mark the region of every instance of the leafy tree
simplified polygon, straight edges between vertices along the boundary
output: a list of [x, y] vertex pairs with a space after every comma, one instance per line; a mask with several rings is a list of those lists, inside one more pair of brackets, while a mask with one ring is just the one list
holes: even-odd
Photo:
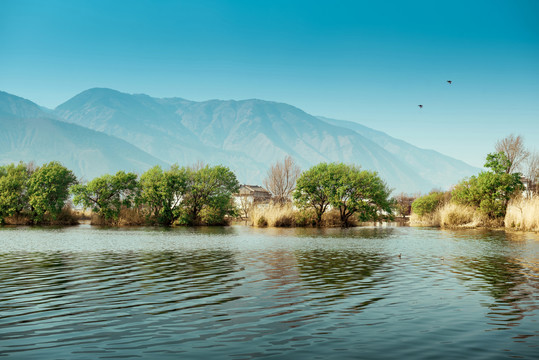
[[15, 214], [19, 214], [24, 210], [27, 205], [28, 198], [27, 195], [27, 182], [30, 176], [26, 165], [21, 162], [18, 165], [12, 164], [0, 167], [0, 224], [3, 224], [5, 218]]
[[332, 206], [339, 209], [340, 217], [342, 226], [348, 226], [350, 217], [355, 214], [363, 221], [375, 219], [380, 211], [392, 214], [392, 202], [389, 197], [391, 191], [384, 182], [375, 172], [360, 169], [359, 167], [342, 164], [330, 164], [329, 170], [333, 172], [329, 178], [334, 183], [329, 186], [330, 200]]
[[408, 195], [404, 193], [401, 193], [395, 197], [394, 200], [394, 209], [396, 213], [397, 214], [402, 217], [408, 216], [411, 214], [412, 208], [412, 203], [416, 200], [417, 196], [413, 195]]
[[315, 213], [315, 221], [317, 226], [320, 226], [323, 215], [330, 205], [331, 201], [331, 191], [330, 187], [332, 182], [330, 167], [333, 165], [326, 163], [319, 163], [301, 174], [297, 181], [295, 190], [293, 194], [293, 198], [300, 207], [313, 209]]
[[442, 192], [433, 191], [430, 194], [419, 197], [412, 203], [412, 212], [417, 215], [422, 216], [432, 213], [436, 210], [442, 201], [444, 197], [444, 193]]
[[483, 213], [491, 218], [501, 217], [505, 216], [508, 202], [515, 193], [523, 189], [519, 173], [513, 174], [506, 174], [508, 173], [499, 174], [492, 172], [480, 172], [477, 176], [473, 176], [469, 179], [463, 181], [456, 186], [452, 192], [452, 201], [465, 205], [477, 207]]
[[148, 170], [141, 176], [140, 181], [141, 191], [139, 201], [147, 206], [151, 217], [157, 220], [158, 223], [165, 225], [170, 225], [181, 216], [181, 203], [186, 191], [188, 177], [188, 173], [187, 169], [178, 167], [178, 165], [173, 165], [169, 170], [163, 171], [160, 166], [156, 166]]
[[340, 217], [342, 226], [347, 226], [352, 215], [357, 214], [361, 220], [374, 219], [381, 210], [391, 214], [392, 202], [389, 198], [390, 191], [387, 186], [378, 176], [375, 172], [363, 170], [356, 166], [352, 166], [339, 163], [320, 163], [302, 174], [298, 180], [294, 197], [300, 207], [314, 209], [316, 225], [320, 225], [324, 213], [330, 205], [339, 210]]
[[234, 173], [226, 167], [220, 165], [211, 167], [207, 166], [201, 166], [197, 169], [192, 168], [188, 170], [188, 177], [185, 195], [182, 202], [183, 214], [182, 222], [190, 225], [207, 224], [219, 224], [224, 222], [224, 216], [235, 214], [235, 209], [232, 199], [232, 194], [239, 192], [239, 184]]
[[28, 200], [34, 215], [34, 221], [38, 223], [43, 221], [45, 213], [48, 213], [52, 219], [56, 219], [57, 215], [61, 212], [69, 196], [69, 187], [77, 182], [76, 178], [72, 171], [63, 166], [58, 162], [54, 161], [37, 168], [28, 179]]
[[523, 186], [520, 173], [510, 173], [512, 166], [510, 161], [504, 151], [487, 155], [485, 166], [493, 171], [480, 172], [477, 176], [473, 176], [469, 179], [463, 181], [456, 186], [452, 192], [452, 200], [457, 203], [476, 207], [483, 213], [491, 218], [501, 217], [505, 216], [507, 205], [511, 197], [518, 191], [523, 190]]
[[106, 220], [112, 219], [117, 220], [119, 216], [122, 206], [130, 207], [137, 193], [138, 186], [137, 179], [137, 175], [133, 173], [126, 173], [123, 171], [119, 171], [114, 175], [104, 175], [94, 179], [85, 185], [79, 184], [72, 186], [71, 192], [74, 196], [73, 202], [78, 205], [80, 204], [85, 208], [90, 208]]
[[489, 153], [486, 158], [486, 163], [483, 165], [487, 168], [490, 168], [495, 174], [499, 174], [510, 173], [512, 165], [510, 161], [505, 153], [500, 151], [496, 153]]

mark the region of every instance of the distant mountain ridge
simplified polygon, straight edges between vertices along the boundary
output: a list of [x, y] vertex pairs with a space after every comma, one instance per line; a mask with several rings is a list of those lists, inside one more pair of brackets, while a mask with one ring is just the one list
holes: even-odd
[[169, 164], [189, 165], [198, 161], [229, 166], [237, 175], [240, 182], [261, 184], [269, 166], [287, 155], [293, 156], [302, 168], [306, 169], [317, 163], [335, 161], [358, 164], [367, 169], [377, 171], [396, 192], [426, 192], [433, 188], [446, 188], [466, 176], [474, 174], [479, 170], [460, 161], [430, 150], [424, 150], [380, 132], [355, 123], [313, 116], [291, 105], [254, 99], [237, 101], [212, 100], [200, 102], [191, 101], [180, 98], [156, 98], [139, 94], [132, 95], [109, 89], [96, 88], [84, 91], [57, 107], [52, 113], [57, 119], [109, 135], [113, 139], [120, 139], [157, 159]]
[[134, 171], [140, 173], [154, 165], [167, 165], [166, 163], [146, 153], [134, 146], [124, 141], [96, 131], [54, 119], [37, 105], [25, 99], [2, 92], [0, 96], [0, 164], [22, 161], [27, 162], [33, 161], [37, 164], [41, 164], [55, 160], [59, 161], [72, 170], [80, 177], [88, 180], [106, 173], [114, 173], [119, 170]]

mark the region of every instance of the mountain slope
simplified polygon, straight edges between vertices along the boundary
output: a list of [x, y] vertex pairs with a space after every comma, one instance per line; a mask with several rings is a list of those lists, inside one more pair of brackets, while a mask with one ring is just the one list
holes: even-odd
[[200, 160], [210, 163], [225, 164], [235, 171], [242, 182], [261, 183], [269, 165], [290, 153], [304, 169], [318, 163], [336, 161], [359, 164], [365, 169], [376, 170], [397, 191], [425, 191], [439, 185], [418, 175], [416, 169], [399, 160], [396, 156], [362, 135], [349, 129], [327, 123], [290, 105], [260, 100], [226, 101], [215, 100], [196, 102], [178, 98], [158, 99], [143, 95], [131, 95], [108, 89], [90, 89], [78, 95], [56, 108], [55, 114], [64, 120], [121, 138], [166, 161], [188, 165]]
[[352, 130], [363, 136], [368, 138], [395, 156], [402, 162], [407, 164], [416, 170], [421, 177], [430, 179], [439, 186], [446, 189], [454, 185], [460, 180], [471, 175], [479, 172], [480, 170], [461, 161], [442, 154], [433, 150], [421, 149], [402, 140], [394, 138], [380, 131], [375, 130], [355, 122], [338, 120], [322, 117], [317, 117], [330, 124]]
[[106, 173], [114, 173], [119, 170], [141, 172], [154, 165], [160, 164], [166, 166], [164, 162], [144, 152], [132, 145], [122, 140], [86, 128], [49, 118], [37, 105], [27, 100], [5, 93], [0, 93], [0, 164], [22, 161], [26, 162], [33, 161], [40, 164], [54, 160], [59, 161], [72, 170], [80, 177], [88, 180]]
[[361, 165], [364, 169], [375, 170], [397, 192], [426, 192], [433, 188], [447, 188], [462, 178], [474, 174], [479, 170], [462, 162], [430, 150], [424, 150], [380, 132], [355, 123], [316, 117], [288, 104], [258, 100], [226, 101], [216, 100], [196, 102], [178, 98], [155, 98], [145, 95], [131, 95], [108, 89], [97, 88], [84, 91], [53, 110], [43, 109], [30, 101], [0, 92], [0, 162], [35, 160], [39, 162], [58, 160], [88, 178], [122, 169], [140, 172], [155, 164], [174, 163], [190, 165], [198, 161], [229, 166], [235, 172], [241, 182], [261, 183], [270, 165], [291, 154], [304, 170], [320, 162], [343, 162]]

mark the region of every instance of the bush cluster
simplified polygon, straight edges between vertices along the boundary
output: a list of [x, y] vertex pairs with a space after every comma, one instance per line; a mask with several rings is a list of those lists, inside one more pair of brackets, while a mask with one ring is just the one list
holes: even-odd
[[503, 152], [499, 152], [487, 155], [485, 166], [490, 171], [482, 171], [477, 175], [463, 180], [453, 188], [452, 192], [434, 192], [416, 199], [412, 204], [412, 211], [416, 216], [415, 220], [418, 224], [424, 222], [425, 219], [439, 217], [439, 223], [443, 226], [471, 226], [500, 224], [505, 216], [509, 202], [512, 198], [521, 193], [524, 188], [521, 180], [522, 174], [509, 172], [511, 163]]
[[231, 195], [238, 191], [239, 184], [234, 173], [224, 166], [216, 166], [180, 167], [176, 165], [165, 171], [158, 166], [151, 168], [139, 177], [133, 173], [120, 171], [113, 175], [107, 174], [82, 184], [78, 181], [73, 172], [57, 162], [51, 162], [35, 169], [31, 166], [23, 163], [0, 166], [0, 224], [5, 223], [8, 218], [26, 219], [35, 224], [51, 223], [61, 218], [68, 199], [73, 195], [73, 203], [92, 210], [95, 218], [94, 223], [120, 225], [140, 222], [141, 217], [145, 224], [224, 225], [227, 216], [236, 214]]

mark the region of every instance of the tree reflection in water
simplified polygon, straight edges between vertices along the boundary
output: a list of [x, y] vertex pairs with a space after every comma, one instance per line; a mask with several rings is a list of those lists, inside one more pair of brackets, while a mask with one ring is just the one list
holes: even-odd
[[494, 301], [488, 305], [489, 309], [487, 317], [491, 319], [495, 329], [504, 329], [508, 327], [516, 326], [529, 312], [530, 316], [535, 309], [534, 300], [534, 294], [539, 287], [538, 277], [533, 275], [537, 269], [527, 268], [529, 264], [512, 257], [503, 255], [487, 255], [475, 258], [465, 257], [459, 257], [452, 266], [458, 278], [464, 281], [472, 291], [479, 291], [490, 296]]
[[[325, 306], [345, 298], [354, 296], [361, 301], [350, 309], [358, 311], [374, 302], [384, 299], [383, 293], [369, 290], [374, 287], [385, 283], [390, 273], [381, 270], [387, 261], [387, 257], [377, 254], [360, 252], [351, 250], [345, 251], [338, 251], [317, 249], [312, 251], [296, 251], [298, 267], [304, 287], [310, 290], [310, 296], [317, 298], [323, 302]], [[378, 294], [373, 298], [372, 293]]]

